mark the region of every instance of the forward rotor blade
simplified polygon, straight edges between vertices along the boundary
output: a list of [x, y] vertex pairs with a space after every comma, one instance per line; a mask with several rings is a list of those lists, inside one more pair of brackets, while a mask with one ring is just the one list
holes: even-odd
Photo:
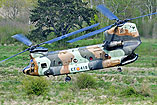
[[133, 18], [127, 19], [125, 20], [128, 21], [140, 18], [147, 16], [148, 16], [152, 15], [157, 14], [157, 12], [153, 13], [141, 16]]
[[81, 29], [74, 32], [69, 33], [59, 37], [53, 39], [40, 44], [39, 45], [51, 43], [55, 42], [68, 37], [73, 35], [84, 31], [97, 26], [100, 24], [98, 23], [93, 25], [92, 25]]
[[18, 55], [30, 50], [30, 48], [29, 48], [27, 49], [26, 49], [23, 51], [10, 57], [1, 61], [0, 62], [1, 63], [5, 61]]
[[21, 34], [15, 34], [17, 35], [11, 36], [16, 39], [17, 39], [17, 40], [22, 42], [23, 43], [28, 46], [31, 46], [32, 44], [32, 42], [27, 38]]
[[102, 32], [109, 29], [113, 26], [113, 24], [111, 25], [98, 30], [92, 32], [84, 35], [71, 40], [70, 40], [66, 42], [72, 43], [79, 40], [89, 37]]
[[98, 11], [102, 13], [102, 14], [106, 16], [111, 20], [119, 20], [117, 16], [116, 16], [107, 8], [103, 5], [98, 5], [97, 8]]

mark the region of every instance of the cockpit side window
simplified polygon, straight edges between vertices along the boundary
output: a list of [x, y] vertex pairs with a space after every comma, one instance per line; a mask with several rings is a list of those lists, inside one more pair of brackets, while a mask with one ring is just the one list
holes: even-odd
[[41, 66], [43, 68], [47, 68], [47, 64], [46, 63], [42, 63]]

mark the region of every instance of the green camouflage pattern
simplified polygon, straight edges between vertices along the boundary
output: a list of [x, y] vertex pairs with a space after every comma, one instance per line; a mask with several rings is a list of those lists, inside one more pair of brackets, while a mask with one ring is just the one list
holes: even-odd
[[51, 52], [43, 53], [42, 55], [39, 51], [38, 57], [37, 54], [31, 53], [32, 58], [33, 60], [31, 64], [30, 68], [24, 70], [24, 73], [31, 75], [37, 75], [35, 76], [42, 75], [40, 76], [46, 75], [46, 76], [50, 75], [54, 75], [54, 76], [58, 75], [69, 74], [75, 73], [88, 71], [91, 70], [96, 70], [110, 67], [124, 65], [133, 62], [137, 59], [137, 55], [133, 53], [135, 52], [134, 51], [140, 44], [141, 43], [138, 31], [135, 24], [133, 23], [126, 23], [122, 26], [119, 26], [116, 31], [117, 32], [114, 32], [115, 28], [116, 27], [114, 27], [109, 30], [105, 32], [105, 39], [104, 44], [93, 45], [84, 47], [70, 49], [66, 50]]

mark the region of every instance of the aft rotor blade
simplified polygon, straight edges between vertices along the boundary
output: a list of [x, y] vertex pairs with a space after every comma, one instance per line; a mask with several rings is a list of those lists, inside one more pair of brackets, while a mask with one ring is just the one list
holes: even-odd
[[98, 23], [93, 25], [92, 25], [81, 29], [70, 33], [64, 35], [53, 39], [40, 44], [39, 45], [51, 43], [55, 42], [68, 37], [73, 35], [84, 31], [97, 26], [100, 24]]
[[147, 16], [148, 16], [152, 15], [157, 14], [157, 12], [153, 13], [141, 16], [133, 18], [127, 19], [125, 20], [128, 21], [140, 18]]
[[23, 35], [21, 34], [17, 34], [13, 36], [12, 37], [16, 39], [17, 39], [17, 40], [22, 42], [23, 43], [28, 46], [31, 46], [32, 44], [32, 42], [27, 38]]
[[70, 40], [66, 42], [72, 43], [79, 40], [89, 37], [102, 32], [109, 29], [113, 26], [113, 24], [111, 25], [98, 30], [92, 32], [84, 35], [71, 40]]
[[18, 55], [30, 50], [30, 48], [29, 48], [27, 49], [26, 49], [23, 51], [10, 57], [1, 61], [0, 62], [1, 63], [5, 61]]
[[97, 8], [98, 11], [102, 13], [102, 14], [106, 16], [111, 20], [119, 20], [117, 16], [116, 16], [107, 8], [103, 5], [98, 5]]

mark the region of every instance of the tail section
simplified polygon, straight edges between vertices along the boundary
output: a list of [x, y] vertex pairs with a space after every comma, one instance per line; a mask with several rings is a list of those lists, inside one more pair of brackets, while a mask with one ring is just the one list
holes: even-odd
[[124, 50], [125, 54], [125, 55], [129, 55], [134, 52], [134, 51], [141, 43], [141, 42], [138, 30], [137, 29], [135, 24], [133, 23], [124, 23], [126, 24], [116, 27], [114, 27], [109, 30], [105, 33], [105, 39], [104, 43], [105, 41], [104, 45], [105, 49], [110, 50], [112, 50], [119, 49], [119, 48]]

